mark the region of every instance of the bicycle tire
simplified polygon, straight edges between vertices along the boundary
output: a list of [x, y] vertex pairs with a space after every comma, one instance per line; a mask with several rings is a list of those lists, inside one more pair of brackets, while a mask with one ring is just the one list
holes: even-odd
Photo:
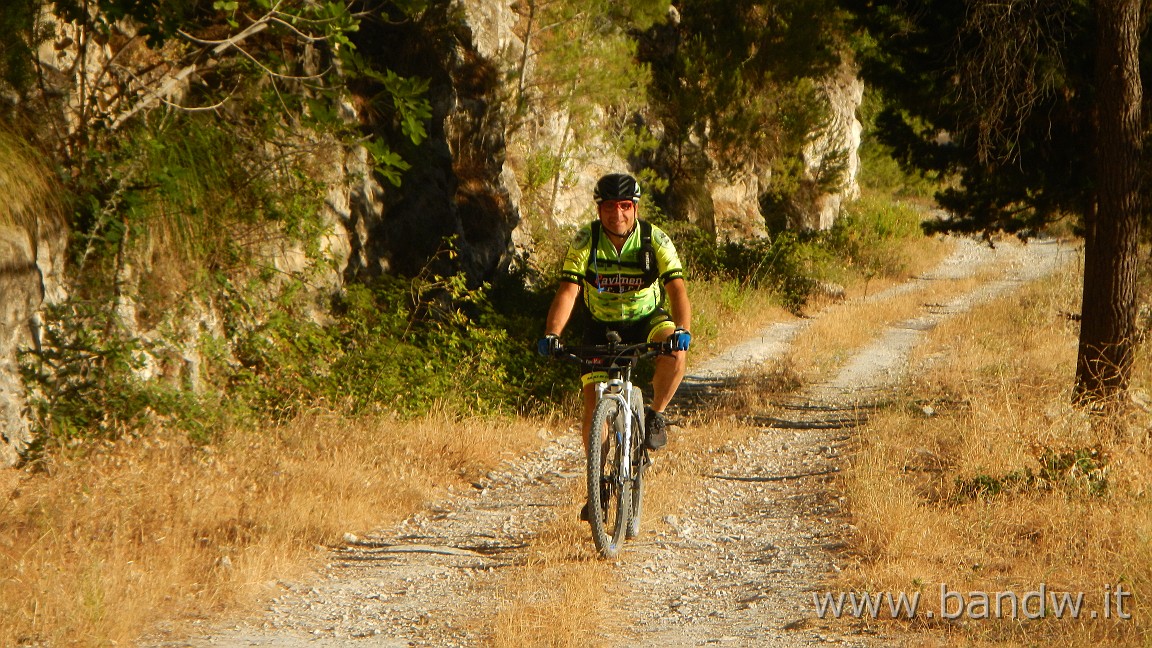
[[643, 393], [640, 388], [634, 386], [631, 393], [630, 406], [633, 419], [632, 475], [633, 473], [632, 498], [630, 516], [626, 538], [631, 539], [639, 535], [640, 531], [643, 508], [644, 483], [644, 473], [647, 467], [648, 459], [644, 444], [646, 430], [644, 416]]
[[589, 519], [594, 543], [602, 558], [614, 558], [618, 554], [626, 536], [632, 499], [631, 494], [631, 481], [622, 480], [620, 466], [628, 458], [621, 456], [622, 450], [616, 430], [622, 429], [624, 418], [629, 413], [623, 411], [619, 402], [613, 399], [603, 399], [597, 405], [592, 418], [587, 475], [589, 509]]

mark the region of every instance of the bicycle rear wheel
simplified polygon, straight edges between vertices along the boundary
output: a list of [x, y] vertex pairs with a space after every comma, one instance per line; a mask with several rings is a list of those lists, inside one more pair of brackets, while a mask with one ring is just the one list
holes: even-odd
[[646, 433], [644, 416], [643, 395], [642, 390], [638, 387], [633, 387], [630, 400], [630, 413], [633, 417], [632, 473], [634, 482], [632, 486], [631, 508], [626, 536], [629, 539], [636, 537], [640, 533], [644, 487], [644, 474], [650, 461], [644, 443]]
[[630, 458], [623, 456], [621, 442], [625, 417], [631, 415], [617, 400], [606, 398], [597, 403], [592, 420], [587, 476], [589, 511], [589, 517], [594, 543], [601, 555], [606, 558], [613, 558], [617, 555], [626, 536], [632, 499], [630, 481], [623, 479], [620, 467]]

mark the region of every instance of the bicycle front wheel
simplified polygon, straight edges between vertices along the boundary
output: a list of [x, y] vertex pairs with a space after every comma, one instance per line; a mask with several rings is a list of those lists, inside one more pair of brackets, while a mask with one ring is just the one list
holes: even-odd
[[621, 444], [626, 417], [632, 414], [615, 399], [605, 398], [598, 403], [592, 418], [587, 476], [588, 481], [589, 520], [595, 545], [602, 557], [614, 558], [618, 553], [624, 541], [629, 523], [632, 498], [630, 481], [623, 478], [622, 467], [630, 458], [624, 456]]

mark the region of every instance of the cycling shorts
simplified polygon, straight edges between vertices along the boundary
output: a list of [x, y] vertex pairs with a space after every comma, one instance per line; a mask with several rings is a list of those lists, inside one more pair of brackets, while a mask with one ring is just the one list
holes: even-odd
[[[586, 345], [607, 344], [607, 332], [611, 330], [620, 334], [622, 343], [626, 345], [654, 341], [675, 330], [675, 324], [668, 312], [660, 307], [647, 316], [633, 321], [621, 322], [599, 322], [590, 318], [586, 323], [582, 343]], [[583, 363], [581, 367], [581, 379], [583, 386], [607, 380], [609, 374], [593, 365]]]

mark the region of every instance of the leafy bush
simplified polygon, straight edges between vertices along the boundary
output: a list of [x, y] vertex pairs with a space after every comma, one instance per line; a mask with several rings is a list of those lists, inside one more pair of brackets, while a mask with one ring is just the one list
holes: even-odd
[[1107, 466], [1109, 462], [1108, 457], [1098, 448], [1078, 448], [1059, 452], [1046, 447], [1037, 459], [1040, 465], [1037, 472], [1028, 467], [997, 476], [981, 474], [967, 480], [956, 478], [956, 500], [987, 498], [1033, 490], [1045, 491], [1060, 489], [1070, 494], [1101, 496], [1108, 492]]
[[854, 274], [866, 279], [877, 276], [899, 276], [907, 268], [906, 241], [922, 236], [919, 211], [911, 205], [864, 198], [849, 205], [830, 231], [821, 232], [802, 232], [783, 230], [767, 238], [716, 243], [711, 235], [697, 228], [677, 223], [667, 223], [662, 226], [670, 233], [691, 276], [719, 279], [769, 289], [779, 296], [781, 304], [793, 310], [803, 307], [822, 281], [843, 281], [846, 275]]
[[68, 446], [77, 441], [118, 438], [122, 435], [162, 421], [170, 421], [187, 431], [194, 440], [204, 440], [212, 425], [211, 413], [192, 392], [182, 389], [182, 385], [148, 378], [147, 364], [154, 358], [146, 341], [129, 335], [119, 327], [112, 312], [88, 302], [73, 300], [46, 308], [40, 348], [24, 350], [19, 356], [21, 373], [30, 396], [29, 403], [37, 429], [35, 454], [51, 445]]
[[559, 384], [568, 393], [574, 393], [576, 382], [553, 364], [541, 363], [532, 350], [550, 296], [544, 291], [529, 291], [523, 282], [509, 278], [498, 285], [469, 288], [461, 274], [448, 277], [424, 275], [411, 279], [383, 277], [373, 283], [349, 286], [333, 303], [334, 322], [325, 326], [294, 313], [291, 304], [283, 304], [281, 314], [245, 334], [236, 346], [240, 368], [231, 374], [227, 387], [230, 397], [255, 413], [280, 419], [323, 401], [354, 413], [390, 411], [406, 416], [426, 412], [439, 403], [464, 411], [493, 412], [542, 407], [558, 395], [552, 392]]
[[849, 205], [844, 214], [826, 235], [827, 244], [833, 254], [847, 267], [855, 269], [866, 277], [881, 276], [897, 276], [905, 270], [908, 261], [902, 249], [902, 241], [922, 236], [920, 211], [914, 206], [904, 203], [866, 198]]
[[787, 232], [772, 238], [741, 241], [725, 241], [717, 245], [710, 235], [700, 230], [694, 229], [673, 234], [678, 250], [691, 277], [711, 278], [736, 281], [742, 285], [769, 288], [779, 295], [783, 303], [791, 307], [799, 307], [807, 300], [817, 273], [815, 266], [819, 251], [804, 244], [805, 235]]

